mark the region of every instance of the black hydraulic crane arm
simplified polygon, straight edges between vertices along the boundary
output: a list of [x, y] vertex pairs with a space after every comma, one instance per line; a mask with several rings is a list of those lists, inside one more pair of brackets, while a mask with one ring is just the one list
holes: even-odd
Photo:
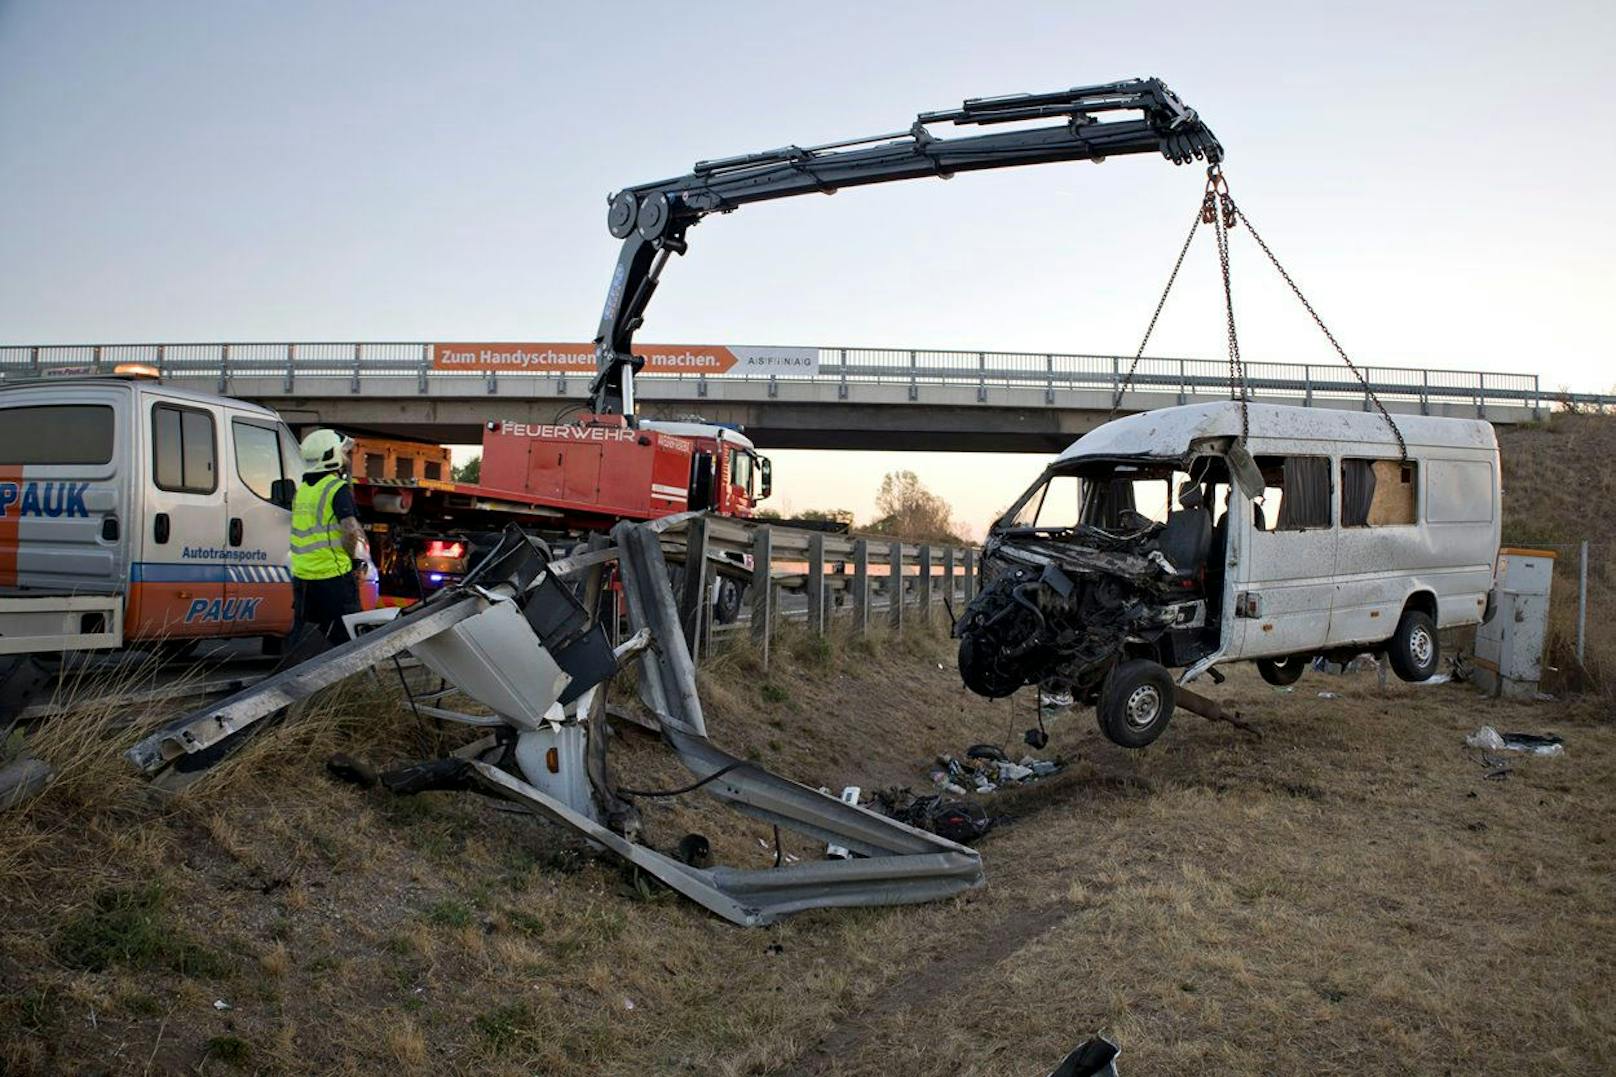
[[[804, 148], [796, 146], [697, 163], [688, 175], [622, 189], [610, 198], [608, 228], [623, 243], [594, 342], [598, 370], [591, 387], [591, 403], [596, 414], [621, 414], [634, 421], [633, 374], [644, 362], [632, 354], [632, 343], [669, 255], [686, 251], [685, 230], [711, 212], [728, 212], [750, 203], [811, 193], [834, 193], [838, 188], [933, 176], [948, 178], [957, 172], [1076, 160], [1100, 161], [1111, 155], [1158, 152], [1177, 165], [1197, 159], [1220, 162], [1223, 148], [1197, 115], [1157, 79], [1141, 79], [1046, 93], [970, 99], [958, 109], [921, 113], [908, 130]], [[945, 139], [927, 130], [932, 124], [987, 125], [1057, 119], [1057, 123]], [[1134, 117], [1101, 120], [1098, 114], [1133, 111]]]

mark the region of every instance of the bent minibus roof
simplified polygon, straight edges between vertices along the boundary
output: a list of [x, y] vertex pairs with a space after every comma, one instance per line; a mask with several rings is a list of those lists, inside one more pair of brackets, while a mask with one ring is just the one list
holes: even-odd
[[[1059, 455], [1057, 463], [1086, 458], [1149, 457], [1177, 460], [1188, 452], [1193, 441], [1241, 435], [1240, 403], [1231, 400], [1163, 408], [1115, 419], [1082, 436]], [[1314, 441], [1396, 450], [1396, 441], [1384, 418], [1376, 411], [1250, 403], [1249, 408], [1249, 449], [1259, 453], [1265, 440]], [[1496, 436], [1490, 423], [1482, 420], [1396, 415], [1392, 416], [1409, 447], [1453, 447], [1496, 450]]]
[[[86, 386], [107, 386], [191, 403], [224, 405], [280, 422], [280, 416], [273, 409], [241, 399], [203, 391], [173, 387], [152, 379], [111, 376], [78, 376], [29, 379], [21, 381], [0, 381], [0, 395], [30, 391], [29, 396], [37, 394], [48, 397], [51, 391]], [[0, 396], [0, 402], [7, 402], [4, 395]]]

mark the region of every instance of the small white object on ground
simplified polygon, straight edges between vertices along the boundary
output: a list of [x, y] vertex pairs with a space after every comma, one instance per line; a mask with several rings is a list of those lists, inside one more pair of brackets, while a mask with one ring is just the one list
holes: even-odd
[[217, 999], [213, 1004], [213, 1008], [218, 1011], [227, 1011], [232, 1009], [231, 1005], [222, 999]]
[[1327, 691], [1321, 691], [1317, 694], [1320, 699], [1330, 700], [1339, 699], [1340, 697], [1338, 693]]

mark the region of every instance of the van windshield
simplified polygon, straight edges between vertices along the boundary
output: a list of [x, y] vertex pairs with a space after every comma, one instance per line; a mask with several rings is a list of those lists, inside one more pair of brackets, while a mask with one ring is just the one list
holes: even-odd
[[1002, 529], [1053, 531], [1090, 527], [1105, 530], [1139, 530], [1168, 520], [1173, 489], [1188, 478], [1170, 462], [1090, 460], [1064, 467], [1057, 473], [1046, 473], [1021, 497], [999, 522]]

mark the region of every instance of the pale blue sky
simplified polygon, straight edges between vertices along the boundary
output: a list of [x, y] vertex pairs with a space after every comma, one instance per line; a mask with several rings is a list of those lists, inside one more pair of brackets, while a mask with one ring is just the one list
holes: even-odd
[[[604, 227], [605, 195], [617, 187], [682, 172], [698, 158], [903, 128], [916, 113], [978, 96], [1158, 74], [1198, 110], [1226, 145], [1231, 186], [1353, 354], [1370, 363], [1540, 371], [1548, 384], [1607, 390], [1616, 378], [1609, 341], [1612, 271], [1616, 6], [1609, 4], [863, 4], [215, 3], [0, 0], [0, 341], [21, 343], [136, 340], [429, 339], [583, 340], [591, 336], [616, 250]], [[655, 341], [918, 346], [1132, 353], [1199, 192], [1200, 172], [1138, 157], [911, 183], [753, 207], [694, 229], [691, 256], [670, 268], [642, 338]], [[843, 504], [865, 515], [884, 468], [911, 465], [976, 527], [1039, 467], [1036, 459], [782, 453], [775, 473], [794, 508]], [[1235, 247], [1246, 358], [1329, 362], [1329, 348], [1247, 247]], [[1155, 354], [1221, 355], [1214, 267], [1203, 249], [1150, 349]]]

